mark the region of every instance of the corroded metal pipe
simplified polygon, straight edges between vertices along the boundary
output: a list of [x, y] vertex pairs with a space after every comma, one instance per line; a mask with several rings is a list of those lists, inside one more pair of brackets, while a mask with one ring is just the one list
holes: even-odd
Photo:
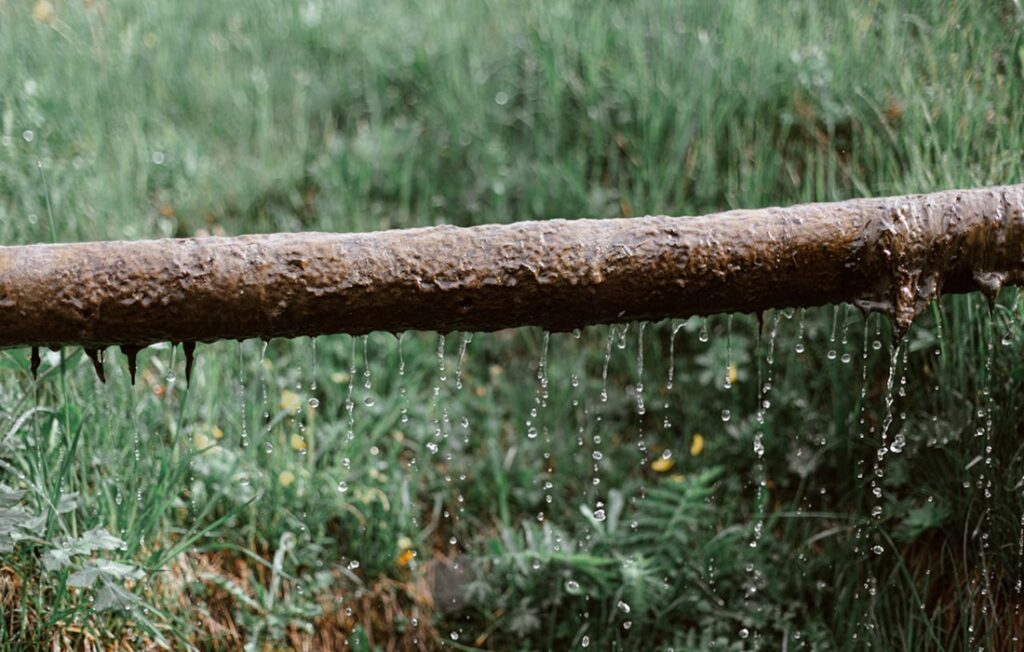
[[414, 329], [484, 331], [527, 325], [563, 330], [592, 324], [821, 304], [844, 301], [890, 314], [901, 329], [938, 293], [981, 289], [992, 294], [1003, 284], [1024, 280], [1024, 185], [898, 197], [736, 211], [698, 217], [646, 217], [623, 219], [525, 222], [464, 228], [446, 226], [367, 233], [301, 233], [126, 242], [108, 242], [0, 247], [0, 347], [78, 344], [93, 350], [117, 343], [131, 350], [159, 341], [187, 342]]

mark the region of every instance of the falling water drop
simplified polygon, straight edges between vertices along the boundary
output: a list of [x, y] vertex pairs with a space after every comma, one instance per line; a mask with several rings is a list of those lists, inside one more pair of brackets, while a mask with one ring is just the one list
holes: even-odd
[[238, 350], [239, 362], [239, 373], [238, 382], [241, 409], [240, 420], [240, 426], [241, 430], [240, 439], [240, 446], [244, 448], [248, 446], [247, 405], [247, 397], [245, 377], [244, 354], [244, 342], [239, 340]]
[[311, 345], [311, 376], [310, 391], [314, 393], [317, 389], [317, 337], [313, 335], [310, 339]]
[[363, 369], [363, 387], [365, 392], [365, 396], [363, 402], [366, 407], [373, 407], [375, 404], [375, 399], [372, 393], [372, 373], [370, 363], [368, 357], [368, 335], [364, 334], [361, 339], [362, 343]]
[[400, 408], [400, 421], [403, 425], [408, 422], [408, 410], [407, 389], [404, 383], [405, 369], [405, 363], [403, 351], [403, 343], [405, 332], [399, 334], [397, 347], [398, 351], [399, 364], [398, 368]]
[[888, 435], [894, 419], [894, 412], [893, 407], [895, 400], [894, 386], [897, 369], [900, 360], [899, 356], [903, 341], [890, 345], [890, 353], [889, 366], [884, 399], [884, 417], [881, 425], [880, 444], [877, 450], [874, 463], [873, 474], [870, 485], [872, 494], [878, 500], [882, 499], [883, 491], [880, 482], [884, 475], [883, 461], [889, 451]]
[[798, 338], [794, 348], [797, 354], [802, 354], [805, 350], [805, 308], [801, 307], [798, 312]]
[[607, 382], [609, 365], [611, 357], [613, 343], [615, 339], [616, 333], [614, 325], [610, 325], [604, 355], [604, 359], [602, 371], [602, 389], [600, 395], [600, 401], [603, 403], [607, 402], [608, 396]]
[[350, 336], [350, 349], [349, 353], [350, 357], [349, 373], [345, 406], [347, 418], [347, 427], [346, 438], [350, 441], [354, 439], [355, 435], [355, 405], [353, 397], [357, 366], [356, 340], [354, 336]]
[[473, 334], [469, 332], [463, 332], [461, 338], [457, 359], [455, 385], [456, 389], [462, 389], [463, 385], [462, 379], [463, 369], [463, 364], [467, 348], [473, 338]]
[[835, 347], [837, 328], [839, 320], [839, 316], [840, 306], [837, 304], [833, 306], [833, 316], [831, 332], [829, 340], [829, 347], [826, 356], [829, 360], [835, 360], [837, 357], [837, 352]]
[[176, 353], [177, 349], [176, 345], [172, 341], [170, 349], [170, 358], [165, 375], [165, 379], [168, 385], [172, 385], [176, 380], [175, 368], [176, 362]]
[[627, 345], [627, 335], [630, 325], [629, 323], [623, 324], [619, 333], [619, 337], [617, 345], [620, 350], [624, 350]]
[[647, 322], [641, 322], [638, 329], [637, 374], [638, 378], [635, 390], [637, 415], [642, 418], [646, 411], [643, 394], [644, 388], [643, 380], [644, 360], [644, 348], [643, 337]]
[[848, 351], [849, 336], [850, 308], [849, 304], [843, 304], [843, 322], [841, 338], [841, 343], [842, 352], [840, 359], [843, 364], [849, 364], [852, 359], [851, 355]]

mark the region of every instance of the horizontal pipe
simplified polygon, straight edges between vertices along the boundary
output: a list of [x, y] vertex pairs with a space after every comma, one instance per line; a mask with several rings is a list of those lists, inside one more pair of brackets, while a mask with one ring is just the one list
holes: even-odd
[[938, 293], [981, 289], [993, 294], [1004, 283], [1019, 283], [1024, 275], [1024, 186], [1017, 185], [909, 196], [735, 211], [697, 217], [651, 217], [538, 221], [464, 228], [445, 226], [366, 233], [305, 233], [0, 247], [0, 347], [78, 345], [94, 350], [116, 344], [132, 349], [160, 341], [188, 342], [380, 331], [488, 331], [531, 324], [558, 331], [594, 324], [845, 302], [887, 312], [901, 329]]

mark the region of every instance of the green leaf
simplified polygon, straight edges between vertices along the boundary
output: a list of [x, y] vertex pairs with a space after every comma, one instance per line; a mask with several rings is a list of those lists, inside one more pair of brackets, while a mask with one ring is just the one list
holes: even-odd
[[91, 588], [97, 579], [102, 577], [112, 580], [125, 580], [129, 579], [136, 580], [145, 576], [145, 572], [133, 565], [105, 559], [91, 560], [81, 569], [71, 574], [66, 582], [70, 586], [84, 588]]
[[106, 583], [97, 593], [92, 607], [97, 611], [124, 610], [142, 603], [140, 599], [119, 585], [111, 583]]

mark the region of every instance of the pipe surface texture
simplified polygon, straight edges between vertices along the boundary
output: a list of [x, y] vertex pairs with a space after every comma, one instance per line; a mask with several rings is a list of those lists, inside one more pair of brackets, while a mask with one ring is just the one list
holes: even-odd
[[446, 226], [364, 233], [300, 233], [124, 242], [120, 241], [0, 247], [0, 347], [78, 344], [93, 350], [117, 343], [130, 350], [160, 341], [186, 342], [417, 329], [439, 331], [488, 331], [531, 324], [557, 331], [593, 324], [847, 302], [889, 314], [901, 330], [939, 293], [981, 289], [992, 297], [1002, 285], [1024, 280], [1024, 184], [919, 195], [735, 211], [697, 217], [656, 216], [597, 220], [556, 220], [458, 228]]

